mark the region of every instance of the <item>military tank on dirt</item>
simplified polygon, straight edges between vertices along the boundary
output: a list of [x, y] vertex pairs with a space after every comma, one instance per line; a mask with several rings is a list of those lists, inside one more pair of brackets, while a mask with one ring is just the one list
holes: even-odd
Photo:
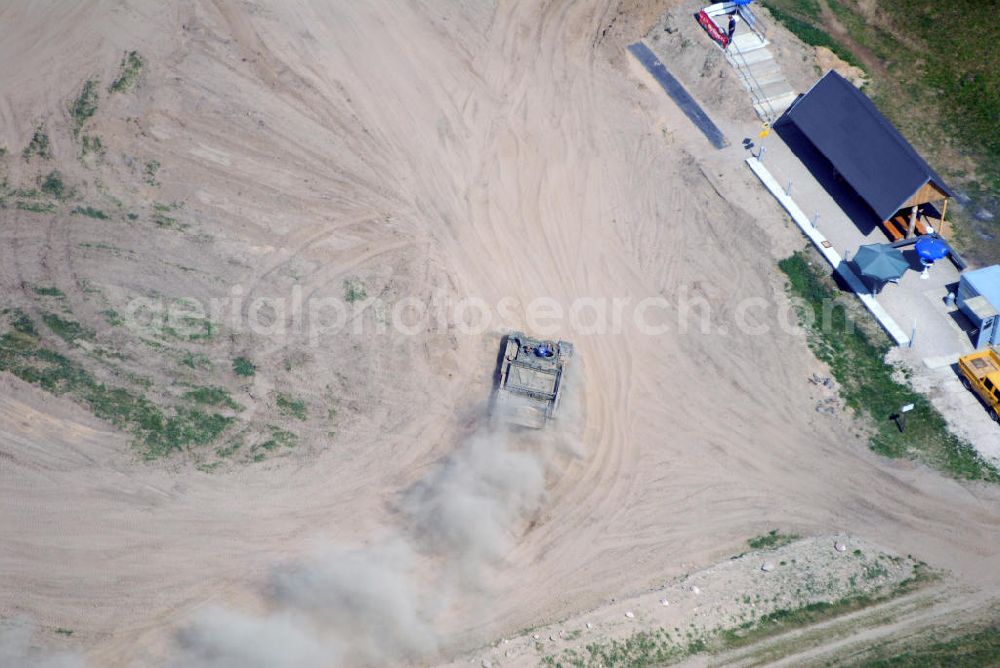
[[573, 352], [572, 344], [565, 341], [556, 342], [531, 338], [520, 332], [512, 332], [502, 339], [498, 381], [493, 410], [494, 416], [502, 422], [535, 429], [543, 428], [554, 415], [558, 407], [563, 388], [564, 374]]

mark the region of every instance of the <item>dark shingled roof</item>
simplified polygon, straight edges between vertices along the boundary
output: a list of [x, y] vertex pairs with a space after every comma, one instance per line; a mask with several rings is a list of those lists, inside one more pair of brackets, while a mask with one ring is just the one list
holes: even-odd
[[792, 122], [832, 164], [837, 171], [882, 220], [888, 220], [922, 187], [930, 181], [948, 195], [953, 194], [941, 178], [910, 145], [878, 110], [869, 98], [838, 73], [830, 71], [792, 105], [781, 120]]

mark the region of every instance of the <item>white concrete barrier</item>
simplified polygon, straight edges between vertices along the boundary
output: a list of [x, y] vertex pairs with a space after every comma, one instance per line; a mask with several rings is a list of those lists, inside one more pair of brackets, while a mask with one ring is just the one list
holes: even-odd
[[896, 322], [871, 294], [860, 279], [821, 233], [813, 225], [806, 215], [757, 158], [751, 157], [746, 159], [746, 163], [809, 239], [872, 314], [891, 338], [900, 346], [909, 346], [910, 339]]

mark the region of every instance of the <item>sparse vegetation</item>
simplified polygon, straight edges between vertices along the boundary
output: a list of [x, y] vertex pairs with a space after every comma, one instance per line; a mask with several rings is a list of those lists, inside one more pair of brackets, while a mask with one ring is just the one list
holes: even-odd
[[63, 199], [67, 194], [61, 173], [57, 170], [52, 170], [42, 181], [40, 187], [41, 191], [46, 194], [57, 199]]
[[242, 448], [244, 442], [242, 438], [237, 438], [222, 447], [216, 449], [215, 454], [221, 458], [229, 458]]
[[236, 375], [244, 377], [249, 377], [254, 375], [256, 371], [256, 366], [246, 357], [241, 356], [233, 359], [233, 370]]
[[155, 179], [160, 167], [160, 163], [156, 160], [151, 160], [146, 163], [144, 169], [144, 179], [147, 184], [153, 186], [158, 186], [159, 182]]
[[77, 322], [72, 320], [66, 319], [54, 314], [48, 313], [42, 315], [43, 322], [47, 325], [52, 332], [67, 342], [72, 343], [79, 339], [89, 340], [93, 340], [95, 335], [93, 331], [87, 329]]
[[185, 393], [184, 398], [196, 403], [239, 410], [242, 407], [234, 401], [228, 391], [222, 388], [205, 386], [196, 388]]
[[114, 326], [120, 326], [124, 324], [124, 320], [116, 310], [112, 309], [107, 309], [101, 312], [101, 314], [109, 325]]
[[[789, 281], [788, 287], [797, 303], [803, 325], [809, 333], [809, 345], [817, 357], [829, 365], [845, 403], [858, 414], [869, 419], [875, 428], [870, 440], [872, 450], [892, 458], [912, 457], [959, 478], [1000, 482], [1000, 473], [980, 457], [972, 446], [949, 432], [945, 420], [927, 398], [894, 379], [892, 369], [883, 360], [891, 345], [883, 333], [864, 326], [855, 304], [846, 301], [844, 307], [830, 308], [835, 296], [833, 280], [820, 273], [805, 253], [800, 252], [778, 263]], [[902, 406], [911, 403], [916, 407], [909, 414], [905, 433], [901, 432], [890, 418]]]
[[298, 442], [298, 437], [295, 433], [270, 426], [271, 431], [270, 438], [260, 444], [259, 447], [269, 451], [274, 450], [280, 447], [286, 447], [290, 448], [296, 446]]
[[282, 414], [302, 420], [306, 420], [308, 416], [308, 411], [305, 402], [290, 395], [279, 392], [276, 397], [276, 403], [279, 410]]
[[781, 534], [778, 529], [773, 529], [766, 534], [752, 538], [747, 541], [748, 545], [753, 549], [774, 549], [781, 547], [799, 539], [800, 536], [793, 534]]
[[32, 289], [37, 295], [61, 298], [65, 298], [65, 294], [58, 288], [51, 286], [36, 286]]
[[36, 128], [28, 145], [24, 150], [22, 155], [25, 160], [30, 160], [32, 156], [36, 155], [40, 158], [46, 160], [52, 157], [49, 139], [43, 124], [39, 124]]
[[47, 202], [33, 202], [17, 201], [17, 208], [20, 210], [38, 213], [48, 213], [55, 210], [54, 204]]
[[167, 229], [172, 229], [181, 230], [185, 229], [189, 226], [179, 222], [176, 218], [167, 215], [161, 210], [155, 210], [151, 218], [152, 222], [159, 227]]
[[58, 634], [63, 635], [68, 637], [73, 635], [74, 631], [70, 629], [62, 627], [59, 627], [54, 630]]
[[143, 69], [144, 62], [140, 54], [136, 51], [132, 50], [125, 53], [122, 59], [118, 76], [109, 87], [109, 93], [115, 93], [124, 92], [131, 88], [137, 81]]
[[553, 668], [573, 667], [578, 668], [639, 668], [664, 665], [678, 661], [688, 653], [688, 649], [674, 642], [669, 633], [663, 629], [639, 632], [623, 640], [612, 640], [606, 643], [589, 643], [582, 651], [567, 649], [557, 657], [547, 656], [542, 659], [541, 664]]
[[349, 303], [354, 303], [366, 299], [367, 295], [365, 288], [358, 279], [353, 278], [344, 280], [344, 298]]
[[96, 79], [88, 79], [84, 84], [80, 93], [70, 106], [69, 111], [74, 124], [74, 135], [78, 135], [80, 131], [87, 121], [95, 115], [98, 107], [98, 88]]
[[[0, 337], [0, 370], [8, 372], [51, 393], [70, 396], [88, 406], [96, 416], [132, 433], [146, 456], [151, 458], [165, 456], [188, 447], [208, 444], [218, 438], [232, 423], [233, 418], [181, 406], [167, 413], [143, 395], [122, 387], [112, 387], [98, 381], [76, 362], [42, 345], [31, 319], [18, 309], [5, 312], [10, 329]], [[70, 337], [82, 335], [74, 326], [52, 321]], [[51, 328], [50, 319], [45, 319]]]
[[211, 367], [211, 363], [209, 359], [206, 355], [188, 352], [184, 352], [180, 358], [180, 363], [192, 369], [196, 369], [200, 368], [207, 369]]
[[105, 149], [99, 136], [95, 135], [85, 134], [81, 136], [81, 158], [86, 159], [92, 157], [99, 161], [103, 159], [105, 155]]
[[181, 316], [172, 320], [172, 325], [164, 325], [162, 328], [162, 335], [173, 338], [190, 341], [204, 341], [209, 340], [214, 336], [215, 328], [211, 321], [206, 318], [194, 316]]
[[104, 211], [87, 206], [78, 206], [71, 210], [71, 214], [81, 215], [100, 220], [108, 220], [109, 216]]

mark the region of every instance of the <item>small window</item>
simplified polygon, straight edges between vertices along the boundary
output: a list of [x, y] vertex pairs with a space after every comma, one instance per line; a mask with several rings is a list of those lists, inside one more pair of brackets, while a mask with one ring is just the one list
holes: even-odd
[[999, 402], [1000, 402], [1000, 389], [994, 389], [993, 391], [993, 395], [995, 399]]
[[985, 386], [988, 390], [992, 390], [994, 389], [994, 385], [991, 380], [991, 379], [987, 378], [983, 381]]

